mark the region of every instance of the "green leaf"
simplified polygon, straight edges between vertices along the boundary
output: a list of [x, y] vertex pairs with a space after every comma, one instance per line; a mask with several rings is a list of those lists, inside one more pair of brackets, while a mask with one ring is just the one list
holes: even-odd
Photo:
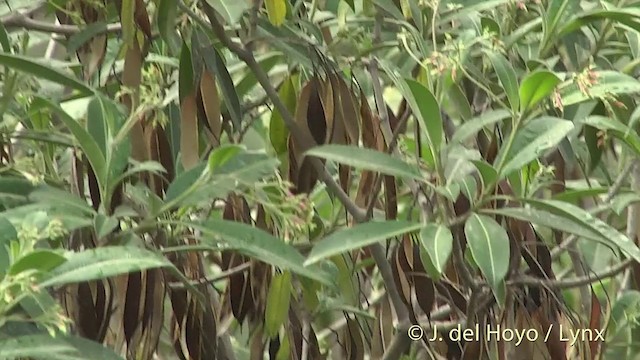
[[330, 262], [325, 263], [331, 265], [335, 265], [336, 269], [335, 277], [340, 297], [344, 303], [352, 305], [360, 305], [360, 300], [359, 287], [356, 283], [357, 279], [355, 279], [353, 275], [356, 264], [354, 262], [352, 258], [341, 255], [338, 255], [331, 257]]
[[159, 163], [155, 161], [150, 161], [138, 162], [135, 160], [131, 159], [132, 166], [114, 180], [111, 181], [116, 184], [122, 181], [127, 178], [135, 175], [142, 172], [147, 172], [160, 175], [167, 172], [165, 168]]
[[109, 234], [118, 226], [119, 222], [117, 218], [113, 217], [108, 217], [102, 214], [97, 214], [94, 220], [94, 226], [98, 240], [100, 240], [104, 237]]
[[128, 47], [132, 47], [135, 40], [136, 42], [136, 25], [134, 16], [136, 7], [136, 0], [122, 0], [121, 5], [121, 11], [120, 15], [122, 27], [122, 35], [124, 44]]
[[620, 8], [616, 9], [595, 9], [579, 15], [570, 21], [565, 23], [559, 30], [559, 36], [564, 36], [594, 22], [604, 20], [610, 20], [627, 26], [637, 31], [640, 31], [640, 12], [635, 8]]
[[214, 198], [224, 198], [229, 192], [237, 190], [239, 186], [254, 186], [257, 181], [268, 175], [272, 175], [279, 164], [277, 159], [264, 153], [244, 151], [227, 160], [222, 164], [218, 164], [215, 172], [211, 174], [204, 170], [207, 164], [200, 164], [186, 172], [182, 173], [170, 184], [165, 197], [166, 204], [161, 211], [168, 210], [178, 206], [196, 205]]
[[[501, 176], [508, 176], [513, 172], [518, 170], [523, 166], [538, 158], [547, 151], [557, 146], [574, 128], [573, 122], [558, 118], [552, 117], [540, 117], [530, 121], [522, 128], [518, 130], [508, 155], [504, 154], [505, 147], [502, 148], [495, 163], [499, 164], [504, 161], [504, 165], [501, 171]], [[501, 159], [506, 156], [506, 159]]]
[[104, 146], [104, 153], [106, 157], [107, 166], [106, 183], [109, 192], [104, 194], [105, 202], [110, 202], [111, 196], [111, 191], [115, 188], [117, 179], [119, 179], [129, 163], [129, 158], [132, 148], [129, 130], [125, 125], [127, 121], [124, 113], [117, 103], [103, 95], [98, 95], [89, 103], [88, 110], [88, 122], [87, 127], [90, 133], [94, 138], [99, 146]]
[[509, 2], [511, 0], [492, 0], [468, 1], [464, 1], [448, 2], [449, 5], [455, 3], [461, 5], [461, 8], [441, 9], [442, 14], [438, 18], [438, 25], [447, 24], [453, 20], [458, 21], [465, 21], [470, 16], [496, 8]]
[[481, 213], [492, 215], [499, 215], [523, 221], [530, 222], [537, 225], [546, 227], [567, 233], [576, 235], [583, 238], [601, 242], [601, 237], [597, 234], [585, 227], [550, 212], [529, 207], [521, 208], [504, 207], [506, 208], [494, 209], [482, 209]]
[[272, 46], [286, 56], [288, 63], [297, 63], [306, 68], [311, 68], [313, 65], [306, 49], [302, 44], [307, 40], [302, 38], [300, 32], [296, 32], [291, 28], [286, 26], [278, 27], [273, 26], [267, 19], [261, 18], [258, 20], [259, 28], [266, 40]]
[[464, 141], [475, 134], [483, 128], [496, 123], [511, 116], [509, 111], [503, 109], [499, 110], [488, 111], [479, 116], [473, 118], [458, 127], [451, 140], [451, 144], [459, 143]]
[[490, 33], [494, 33], [497, 37], [501, 35], [501, 31], [500, 26], [495, 20], [489, 17], [484, 17], [484, 15], [481, 19], [481, 26], [484, 32], [485, 31]]
[[504, 228], [493, 219], [487, 216], [474, 213], [466, 221], [464, 229], [466, 238], [474, 260], [484, 275], [491, 288], [496, 289], [507, 274], [510, 256], [510, 245], [508, 236]]
[[640, 81], [632, 77], [616, 71], [599, 71], [598, 74], [597, 82], [588, 89], [588, 94], [583, 93], [575, 83], [571, 82], [560, 90], [562, 101], [564, 107], [585, 101], [591, 100], [595, 98], [602, 98], [606, 96], [628, 94], [635, 94], [640, 93]]
[[342, 230], [338, 231], [319, 241], [315, 244], [308, 256], [305, 265], [313, 264], [330, 257], [367, 246], [384, 240], [418, 230], [423, 226], [419, 223], [397, 220], [396, 221], [370, 222], [361, 224]]
[[238, 23], [244, 12], [250, 8], [250, 2], [243, 0], [205, 0], [225, 21], [229, 25], [234, 25]]
[[160, 0], [157, 10], [157, 21], [159, 33], [162, 40], [170, 47], [172, 54], [177, 54], [180, 50], [181, 45], [179, 36], [176, 30], [175, 23], [177, 16], [177, 2], [173, 0]]
[[330, 285], [332, 281], [326, 272], [316, 267], [307, 268], [303, 266], [304, 258], [295, 248], [270, 234], [257, 228], [241, 223], [233, 221], [211, 219], [200, 223], [190, 222], [181, 222], [180, 224], [192, 227], [202, 232], [201, 242], [215, 247], [219, 243], [226, 245], [230, 249], [285, 270], [289, 270], [302, 276]]
[[521, 85], [519, 91], [521, 111], [525, 112], [529, 110], [542, 100], [551, 94], [555, 88], [561, 81], [555, 74], [549, 71], [537, 71], [526, 76]]
[[[288, 129], [285, 124], [281, 112], [274, 108], [269, 124], [269, 139], [277, 155], [283, 154], [287, 152], [288, 146], [287, 141], [289, 133]], [[297, 81], [297, 75], [292, 75], [285, 80], [279, 90], [279, 96], [289, 111], [293, 114], [295, 110], [297, 98], [295, 92], [294, 81]]]
[[245, 149], [239, 145], [231, 144], [225, 144], [214, 150], [210, 155], [208, 159], [208, 171], [213, 174], [219, 167], [225, 164], [239, 153]]
[[637, 132], [633, 130], [614, 118], [596, 115], [592, 115], [582, 119], [578, 119], [577, 122], [586, 125], [591, 126], [597, 129], [606, 131], [609, 134], [621, 140], [631, 148], [636, 154], [640, 154], [640, 136], [638, 136]]
[[306, 152], [306, 156], [313, 156], [333, 161], [360, 169], [380, 172], [389, 175], [424, 180], [418, 169], [389, 154], [366, 148], [344, 145], [331, 144], [315, 147]]
[[392, 0], [373, 0], [373, 3], [391, 15], [397, 20], [405, 21], [403, 20], [405, 20], [404, 16], [397, 6], [396, 6]]
[[12, 53], [11, 43], [7, 32], [3, 24], [1, 22], [0, 24], [0, 46], [5, 53]]
[[451, 254], [453, 243], [453, 237], [451, 231], [446, 226], [434, 224], [428, 224], [420, 230], [420, 242], [425, 249], [434, 267], [440, 276], [444, 272], [448, 260]]
[[492, 166], [486, 162], [482, 160], [472, 160], [471, 162], [474, 164], [481, 176], [482, 183], [484, 188], [485, 187], [496, 182], [498, 177], [497, 170]]
[[274, 338], [278, 333], [285, 320], [288, 318], [291, 294], [291, 272], [285, 271], [276, 275], [272, 279], [267, 297], [265, 313], [265, 333], [270, 338]]
[[66, 51], [71, 54], [76, 53], [78, 49], [90, 40], [99, 35], [107, 32], [107, 22], [102, 21], [95, 23], [87, 24], [85, 28], [84, 25], [81, 31], [71, 36], [67, 42]]
[[442, 121], [440, 107], [434, 95], [427, 88], [417, 81], [410, 79], [405, 79], [406, 83], [411, 92], [413, 101], [410, 103], [414, 112], [420, 122], [421, 126], [426, 132], [429, 143], [435, 155], [440, 148], [443, 136], [443, 123]]
[[16, 275], [24, 271], [33, 270], [41, 272], [46, 272], [53, 269], [62, 264], [68, 259], [53, 250], [40, 249], [39, 250], [35, 250], [21, 257], [14, 262], [10, 268], [8, 274], [11, 275]]
[[285, 0], [265, 0], [265, 4], [269, 20], [274, 26], [279, 26], [283, 24], [286, 16], [287, 10]]
[[626, 236], [603, 221], [592, 215], [587, 211], [577, 206], [564, 202], [556, 200], [542, 200], [526, 199], [525, 201], [531, 205], [548, 211], [562, 217], [567, 221], [571, 221], [588, 229], [599, 237], [601, 242], [611, 247], [617, 247], [627, 256], [640, 262], [640, 250], [637, 245]]
[[179, 103], [182, 104], [184, 98], [188, 96], [194, 92], [194, 73], [192, 61], [192, 57], [191, 52], [187, 43], [183, 41], [182, 47], [180, 55], [179, 80]]
[[0, 216], [0, 248], [5, 244], [9, 243], [9, 241], [18, 239], [18, 233], [9, 220], [8, 220]]
[[83, 82], [70, 75], [65, 74], [40, 63], [33, 59], [18, 55], [13, 55], [5, 53], [0, 53], [0, 65], [22, 72], [30, 74], [39, 79], [42, 79], [57, 83], [64, 86], [69, 87], [80, 92], [81, 95], [92, 95], [95, 91]]
[[10, 176], [0, 176], [0, 210], [4, 207], [12, 207], [25, 204], [28, 200], [27, 196], [34, 190], [35, 186], [25, 178]]
[[489, 51], [485, 52], [493, 66], [500, 82], [505, 92], [511, 107], [514, 112], [518, 111], [520, 105], [519, 102], [520, 100], [518, 92], [518, 84], [515, 72], [512, 66], [505, 57], [498, 53]]
[[622, 193], [614, 198], [611, 203], [611, 210], [618, 215], [622, 216], [623, 212], [626, 208], [632, 204], [640, 202], [640, 194], [634, 193]]
[[161, 255], [149, 250], [133, 246], [109, 246], [86, 250], [79, 252], [72, 252], [67, 255], [67, 262], [51, 271], [50, 276], [38, 285], [45, 287], [96, 280], [132, 272], [155, 268], [169, 267], [173, 267], [172, 263]]
[[439, 157], [437, 156], [442, 141], [443, 133], [443, 125], [441, 116], [439, 106], [432, 93], [421, 84], [413, 80], [402, 78], [396, 66], [392, 65], [388, 62], [381, 60], [380, 63], [381, 68], [385, 71], [399, 91], [403, 95], [417, 120], [421, 128], [427, 136], [427, 141], [429, 153], [425, 154], [425, 159], [430, 166], [434, 167]]
[[0, 216], [0, 279], [2, 277], [9, 265], [10, 260], [8, 250], [10, 242], [17, 239], [17, 232], [11, 222], [4, 218]]
[[95, 212], [93, 208], [87, 204], [87, 202], [75, 195], [63, 190], [46, 185], [44, 185], [31, 192], [29, 199], [33, 202], [49, 206], [53, 208], [63, 208], [86, 215], [92, 216]]
[[42, 107], [48, 108], [58, 115], [59, 118], [71, 132], [75, 139], [77, 141], [95, 173], [100, 188], [104, 191], [106, 185], [107, 167], [105, 156], [100, 149], [100, 147], [91, 135], [75, 120], [66, 112], [56, 104], [46, 98], [37, 96], [33, 100], [32, 106], [37, 108]]
[[545, 41], [549, 41], [555, 35], [556, 37], [556, 30], [560, 24], [560, 20], [575, 15], [567, 12], [567, 10], [573, 5], [574, 1], [570, 0], [550, 0], [546, 9], [545, 14], [547, 16], [542, 16], [544, 21], [543, 25], [543, 29], [544, 37]]
[[36, 335], [25, 335], [0, 339], [0, 349], [2, 349], [2, 359], [32, 358], [46, 360], [81, 360], [86, 359], [87, 354], [91, 354], [92, 358], [107, 360], [123, 360], [111, 350], [93, 341], [78, 337], [62, 335], [58, 334], [54, 337], [47, 334], [38, 334]]
[[189, 170], [181, 173], [177, 176], [169, 186], [165, 195], [165, 202], [169, 203], [173, 201], [181, 196], [198, 181], [198, 179], [202, 177], [205, 169], [206, 164], [202, 163]]
[[[246, 64], [241, 62], [232, 67], [234, 68], [229, 70], [230, 74], [235, 78], [234, 82], [237, 95], [239, 99], [252, 94], [258, 84], [258, 81], [254, 73], [247, 68]], [[282, 67], [278, 66], [284, 63], [285, 59], [283, 55], [274, 51], [259, 55], [256, 55], [256, 60], [265, 73], [277, 75], [286, 74], [286, 71], [283, 71]]]
[[94, 118], [89, 114], [91, 121], [98, 124], [101, 129], [97, 131], [106, 130], [106, 148], [107, 174], [110, 187], [115, 187], [114, 181], [121, 176], [129, 163], [129, 157], [131, 154], [131, 137], [126, 126], [127, 118], [122, 107], [112, 99], [102, 95], [98, 95], [90, 104], [95, 102]]

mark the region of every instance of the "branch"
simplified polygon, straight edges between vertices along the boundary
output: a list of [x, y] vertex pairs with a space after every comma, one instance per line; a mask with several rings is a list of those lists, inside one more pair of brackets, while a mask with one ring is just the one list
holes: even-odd
[[550, 280], [527, 276], [524, 276], [507, 282], [507, 285], [521, 285], [545, 287], [560, 289], [564, 289], [583, 286], [608, 278], [618, 275], [634, 263], [634, 259], [627, 259], [614, 266], [613, 266], [601, 273], [593, 275], [576, 277], [575, 278], [560, 280]]
[[[14, 28], [22, 28], [26, 30], [67, 35], [73, 35], [83, 31], [87, 28], [74, 25], [59, 24], [51, 23], [35, 20], [30, 17], [35, 11], [39, 10], [39, 7], [35, 7], [26, 11], [15, 11], [1, 18], [0, 19], [0, 23], [8, 30]], [[122, 27], [120, 23], [116, 23], [112, 24], [108, 24], [97, 34], [106, 33], [116, 33], [121, 31]]]

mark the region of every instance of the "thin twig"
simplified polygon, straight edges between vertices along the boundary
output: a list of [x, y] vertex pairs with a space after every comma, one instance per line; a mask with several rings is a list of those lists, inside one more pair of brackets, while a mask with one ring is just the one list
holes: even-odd
[[515, 279], [507, 281], [507, 285], [521, 285], [545, 287], [560, 289], [564, 289], [583, 286], [609, 278], [618, 275], [630, 266], [635, 261], [632, 259], [627, 259], [604, 271], [599, 274], [583, 276], [567, 279], [558, 280], [544, 279], [535, 277], [525, 276]]
[[[15, 28], [22, 28], [26, 30], [67, 35], [73, 35], [83, 31], [87, 28], [74, 25], [60, 24], [51, 23], [35, 20], [30, 17], [32, 13], [38, 10], [37, 6], [36, 8], [25, 11], [15, 11], [1, 18], [0, 19], [0, 23], [8, 30]], [[122, 27], [120, 23], [114, 23], [112, 24], [108, 24], [95, 35], [102, 33], [116, 33], [121, 31]]]

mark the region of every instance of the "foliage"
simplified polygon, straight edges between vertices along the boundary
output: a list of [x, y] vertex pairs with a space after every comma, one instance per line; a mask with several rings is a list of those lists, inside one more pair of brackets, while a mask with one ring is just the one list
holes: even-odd
[[[632, 358], [638, 340], [640, 197], [639, 73], [640, 57], [640, 1], [401, 0], [253, 1], [209, 0], [50, 0], [41, 2], [6, 0], [0, 7], [0, 334], [0, 358], [79, 359], [90, 353], [101, 359], [264, 359], [412, 359], [435, 358], [609, 359]], [[474, 341], [457, 340], [449, 330], [476, 326], [537, 330], [539, 341], [501, 341], [482, 331]], [[604, 340], [594, 336], [562, 341], [579, 329], [604, 333]], [[411, 341], [407, 330], [416, 323], [424, 329], [423, 341]], [[428, 342], [435, 332], [444, 340]]]

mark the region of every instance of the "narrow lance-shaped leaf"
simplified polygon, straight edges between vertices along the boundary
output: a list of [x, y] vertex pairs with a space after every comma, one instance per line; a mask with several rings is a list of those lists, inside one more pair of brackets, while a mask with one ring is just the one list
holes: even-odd
[[267, 12], [269, 20], [274, 26], [278, 26], [282, 25], [285, 19], [287, 11], [287, 7], [285, 1], [286, 0], [265, 0], [265, 5]]
[[276, 335], [286, 319], [289, 312], [291, 293], [291, 272], [285, 271], [272, 278], [267, 298], [265, 313], [265, 329], [266, 335], [272, 338]]
[[538, 71], [528, 75], [523, 81], [519, 91], [521, 111], [525, 112], [529, 110], [542, 100], [551, 94], [555, 88], [561, 81], [555, 74], [549, 71]]
[[304, 257], [292, 246], [264, 231], [242, 223], [231, 221], [212, 219], [200, 223], [190, 222], [179, 222], [180, 225], [189, 226], [202, 232], [201, 242], [216, 246], [220, 243], [231, 249], [282, 269], [287, 270], [328, 285], [332, 284], [330, 277], [326, 272], [316, 267], [307, 268], [303, 266]]
[[313, 148], [307, 151], [305, 155], [318, 157], [333, 161], [360, 169], [380, 172], [389, 175], [412, 178], [422, 180], [422, 176], [417, 168], [408, 164], [401, 160], [386, 153], [366, 148], [361, 148], [353, 146], [332, 144], [330, 145], [325, 145]]
[[35, 250], [16, 260], [9, 269], [9, 275], [16, 275], [21, 272], [29, 270], [44, 272], [51, 270], [62, 264], [66, 261], [65, 257], [54, 251], [45, 249], [38, 249], [40, 250]]
[[465, 122], [455, 132], [451, 140], [451, 144], [455, 144], [464, 141], [477, 133], [483, 128], [496, 123], [511, 116], [508, 110], [502, 109], [501, 110], [489, 111], [484, 113]]
[[[619, 9], [596, 9], [583, 13], [562, 25], [559, 30], [560, 36], [563, 36], [577, 30], [590, 23], [607, 19], [611, 21], [623, 24], [637, 31], [640, 31], [640, 15], [635, 8], [623, 8]], [[566, 2], [571, 3], [571, 0]]]
[[30, 74], [40, 79], [48, 80], [73, 89], [78, 91], [83, 95], [87, 96], [94, 93], [94, 89], [72, 76], [63, 73], [38, 62], [34, 59], [29, 58], [17, 55], [13, 55], [4, 53], [0, 53], [0, 65], [22, 72]]
[[372, 222], [360, 224], [344, 230], [338, 231], [319, 241], [315, 245], [308, 256], [305, 265], [313, 264], [335, 255], [340, 254], [357, 249], [394, 237], [418, 230], [423, 226], [419, 223], [398, 220], [396, 221]]
[[486, 54], [491, 62], [509, 101], [511, 107], [514, 112], [518, 111], [520, 104], [519, 105], [520, 100], [518, 92], [518, 84], [515, 72], [511, 64], [501, 55], [495, 52], [486, 51]]
[[93, 357], [106, 360], [122, 360], [122, 358], [109, 349], [94, 341], [78, 337], [59, 335], [53, 337], [48, 334], [29, 334], [4, 338], [0, 339], [0, 347], [3, 359], [26, 358], [57, 360], [75, 360], [86, 359], [87, 354], [91, 354]]
[[136, 26], [134, 21], [135, 5], [135, 0], [121, 0], [121, 11], [120, 15], [122, 27], [122, 34], [123, 40], [127, 47], [131, 47], [136, 40], [135, 36], [136, 32]]
[[179, 77], [179, 103], [182, 104], [183, 100], [188, 96], [194, 92], [194, 78], [192, 58], [191, 52], [187, 44], [188, 43], [183, 42], [180, 56]]
[[438, 155], [443, 137], [443, 125], [439, 106], [434, 96], [428, 89], [418, 82], [410, 79], [404, 79], [400, 76], [396, 67], [385, 61], [380, 61], [381, 68], [384, 70], [407, 101], [422, 130], [424, 130], [427, 137], [427, 143], [429, 152], [425, 158], [428, 164], [433, 167], [439, 158]]
[[[282, 115], [278, 109], [274, 108], [271, 117], [269, 124], [269, 139], [274, 149], [278, 155], [285, 153], [287, 150], [287, 141], [289, 133], [283, 119]], [[291, 114], [295, 113], [297, 96], [296, 98], [294, 83], [297, 79], [297, 75], [293, 75], [284, 81], [279, 91], [279, 96]]]
[[559, 90], [564, 107], [585, 101], [589, 101], [595, 98], [614, 95], [629, 94], [635, 94], [640, 92], [640, 81], [631, 76], [622, 73], [617, 71], [597, 71], [597, 76], [596, 83], [592, 85], [588, 88], [586, 93], [574, 82], [570, 82]]
[[451, 231], [446, 226], [433, 224], [428, 224], [420, 230], [420, 242], [425, 249], [434, 267], [440, 275], [444, 272], [448, 260], [451, 254], [453, 243], [453, 237]]
[[591, 126], [599, 130], [604, 130], [609, 134], [621, 140], [629, 146], [636, 154], [640, 155], [640, 137], [637, 132], [632, 130], [632, 129], [614, 118], [602, 116], [593, 115], [577, 121], [582, 124]]
[[3, 50], [5, 53], [9, 53], [9, 55], [12, 51], [11, 44], [9, 37], [4, 26], [0, 22], [0, 46]]
[[406, 79], [406, 83], [413, 96], [411, 103], [414, 113], [420, 121], [421, 126], [426, 132], [430, 146], [435, 156], [440, 148], [443, 140], [443, 124], [439, 105], [434, 95], [422, 84], [412, 79]]
[[499, 164], [505, 160], [503, 168], [499, 169], [502, 176], [506, 176], [539, 157], [547, 151], [555, 146], [573, 130], [574, 126], [573, 122], [553, 117], [541, 117], [530, 121], [522, 128], [517, 133], [508, 154], [503, 153], [506, 148], [504, 147], [495, 162]]
[[602, 242], [612, 247], [617, 247], [626, 255], [640, 262], [640, 250], [637, 245], [626, 236], [603, 221], [592, 215], [587, 211], [575, 205], [556, 200], [545, 200], [523, 199], [528, 203], [535, 207], [543, 209], [563, 217], [568, 221], [571, 221], [590, 230], [600, 236]]
[[509, 208], [491, 209], [484, 209], [480, 211], [486, 214], [495, 215], [495, 214], [519, 220], [530, 222], [533, 224], [546, 227], [568, 233], [576, 235], [583, 238], [595, 241], [602, 241], [601, 235], [586, 227], [574, 222], [570, 221], [563, 217], [544, 210], [528, 207], [507, 207]]
[[474, 260], [482, 272], [490, 286], [495, 290], [506, 275], [508, 270], [510, 254], [510, 245], [508, 236], [504, 228], [493, 219], [487, 216], [474, 213], [466, 221], [464, 229], [466, 238]]
[[250, 2], [245, 0], [206, 0], [206, 4], [207, 3], [224, 19], [226, 23], [230, 25], [235, 24], [239, 21], [242, 16], [244, 12], [250, 8]]
[[57, 114], [61, 120], [71, 132], [83, 151], [95, 173], [102, 192], [106, 189], [107, 178], [107, 168], [105, 154], [101, 151], [99, 146], [91, 135], [74, 119], [65, 111], [56, 104], [49, 100], [43, 97], [36, 97], [32, 106], [40, 105], [48, 108]]
[[45, 287], [96, 280], [126, 273], [154, 268], [169, 267], [173, 267], [172, 263], [163, 256], [149, 250], [132, 246], [110, 246], [86, 250], [76, 253], [72, 252], [66, 255], [67, 261], [50, 272], [48, 277], [43, 280], [39, 285]]
[[159, 33], [162, 39], [169, 47], [172, 53], [176, 54], [180, 49], [181, 44], [180, 43], [179, 36], [176, 31], [175, 24], [175, 20], [177, 17], [177, 2], [173, 0], [160, 0], [156, 14]]

